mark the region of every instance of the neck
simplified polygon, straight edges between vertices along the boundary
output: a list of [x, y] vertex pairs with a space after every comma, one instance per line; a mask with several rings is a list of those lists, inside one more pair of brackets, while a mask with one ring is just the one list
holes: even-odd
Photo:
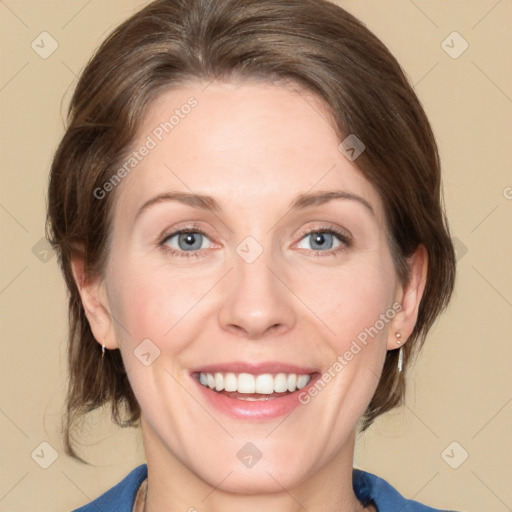
[[[323, 511], [352, 512], [366, 510], [376, 510], [372, 507], [365, 509], [357, 499], [352, 486], [352, 478], [355, 432], [352, 433], [342, 449], [318, 469], [312, 468], [311, 472], [296, 481], [288, 475], [281, 475], [269, 468], [254, 466], [250, 471], [252, 481], [244, 480], [241, 484], [239, 474], [245, 470], [239, 466], [239, 461], [234, 458], [233, 466], [223, 474], [217, 474], [215, 480], [210, 482], [200, 476], [201, 468], [189, 468], [184, 464], [162, 444], [160, 438], [142, 418], [144, 447], [148, 466], [147, 494], [143, 487], [140, 491], [142, 504], [137, 504], [136, 512], [155, 512], [163, 510], [184, 510], [192, 512], [233, 512], [241, 510], [245, 512], [258, 512], [264, 509], [269, 512], [318, 512]], [[294, 480], [294, 485], [289, 485], [289, 480]]]

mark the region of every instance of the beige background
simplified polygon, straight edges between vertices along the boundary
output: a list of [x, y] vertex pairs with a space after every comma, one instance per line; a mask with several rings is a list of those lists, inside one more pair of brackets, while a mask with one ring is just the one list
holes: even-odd
[[[435, 327], [411, 376], [406, 406], [382, 418], [358, 441], [355, 465], [382, 476], [406, 496], [436, 507], [468, 511], [502, 512], [512, 509], [511, 463], [512, 389], [511, 383], [512, 259], [512, 171], [510, 150], [512, 146], [512, 0], [348, 0], [339, 2], [382, 38], [403, 65], [424, 104], [438, 139], [444, 166], [445, 199], [459, 258], [456, 293], [450, 308]], [[0, 208], [2, 239], [0, 289], [2, 334], [0, 416], [2, 467], [0, 493], [0, 511], [66, 511], [86, 503], [112, 486], [145, 458], [136, 430], [113, 428], [107, 415], [95, 414], [88, 423], [83, 454], [94, 466], [82, 466], [64, 455], [59, 428], [65, 389], [66, 306], [64, 286], [54, 256], [44, 246], [45, 191], [51, 156], [62, 134], [65, 109], [78, 72], [105, 35], [144, 2], [133, 0], [65, 0], [44, 1], [0, 0], [2, 59], [0, 83], [2, 173]], [[45, 30], [59, 43], [56, 51], [44, 60], [30, 45]], [[456, 59], [442, 48], [442, 41], [456, 30], [470, 46]], [[452, 55], [464, 47], [462, 39], [452, 35], [447, 41]], [[52, 448], [58, 458], [45, 470], [40, 465], [51, 461]], [[456, 470], [449, 466], [461, 463], [465, 451], [470, 455]]]

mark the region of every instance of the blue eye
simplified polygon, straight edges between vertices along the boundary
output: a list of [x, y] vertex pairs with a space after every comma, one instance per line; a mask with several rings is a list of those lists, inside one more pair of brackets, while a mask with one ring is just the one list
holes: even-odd
[[[324, 255], [332, 254], [344, 249], [350, 245], [350, 239], [347, 235], [332, 228], [318, 228], [314, 230], [307, 232], [300, 241], [310, 239], [310, 247], [300, 247], [300, 242], [298, 247], [302, 249], [310, 249], [317, 253], [321, 252]], [[316, 256], [320, 254], [315, 254]]]
[[[186, 258], [195, 257], [201, 257], [206, 255], [208, 247], [203, 244], [210, 238], [201, 230], [197, 228], [186, 227], [175, 231], [165, 236], [159, 244], [164, 250], [174, 256]], [[331, 227], [319, 228], [303, 233], [301, 240], [297, 246], [300, 249], [310, 250], [314, 256], [327, 256], [339, 253], [351, 245], [351, 236], [335, 229]], [[302, 240], [307, 240], [309, 236], [310, 247], [301, 247]]]
[[310, 248], [313, 249], [317, 248], [323, 250], [333, 249], [333, 244], [336, 240], [334, 235], [332, 233], [328, 233], [324, 231], [318, 231], [316, 232], [312, 232], [305, 236], [303, 240], [309, 238], [310, 242]]
[[[160, 245], [173, 254], [182, 257], [197, 257], [201, 255], [200, 251], [204, 249], [203, 244], [205, 238], [208, 238], [205, 233], [197, 229], [183, 228], [172, 233], [164, 238], [160, 244]], [[174, 242], [173, 239], [177, 239]]]

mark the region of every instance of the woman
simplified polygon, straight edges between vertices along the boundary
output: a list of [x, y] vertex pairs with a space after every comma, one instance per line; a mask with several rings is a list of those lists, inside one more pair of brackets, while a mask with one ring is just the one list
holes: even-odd
[[135, 468], [122, 482], [80, 510], [158, 511], [163, 510], [376, 511], [435, 510], [407, 499], [378, 476], [353, 468], [355, 434], [403, 401], [408, 363], [421, 346], [432, 323], [448, 303], [454, 285], [454, 254], [441, 201], [440, 165], [435, 141], [424, 111], [394, 57], [360, 22], [335, 4], [315, 0], [159, 0], [148, 5], [114, 31], [83, 71], [71, 102], [68, 128], [53, 161], [49, 191], [48, 226], [70, 293], [69, 385], [65, 438], [67, 453], [80, 460], [70, 441], [71, 429], [80, 416], [110, 401], [114, 420], [121, 425], [141, 426], [147, 464]]

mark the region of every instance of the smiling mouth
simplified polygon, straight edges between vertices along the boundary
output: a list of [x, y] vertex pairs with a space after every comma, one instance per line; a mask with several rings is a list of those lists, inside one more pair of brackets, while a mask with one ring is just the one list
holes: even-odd
[[295, 393], [309, 384], [314, 374], [281, 373], [275, 374], [268, 373], [255, 375], [248, 373], [216, 372], [212, 373], [199, 372], [194, 375], [201, 385], [215, 392], [236, 400], [255, 401], [263, 401], [277, 399]]

